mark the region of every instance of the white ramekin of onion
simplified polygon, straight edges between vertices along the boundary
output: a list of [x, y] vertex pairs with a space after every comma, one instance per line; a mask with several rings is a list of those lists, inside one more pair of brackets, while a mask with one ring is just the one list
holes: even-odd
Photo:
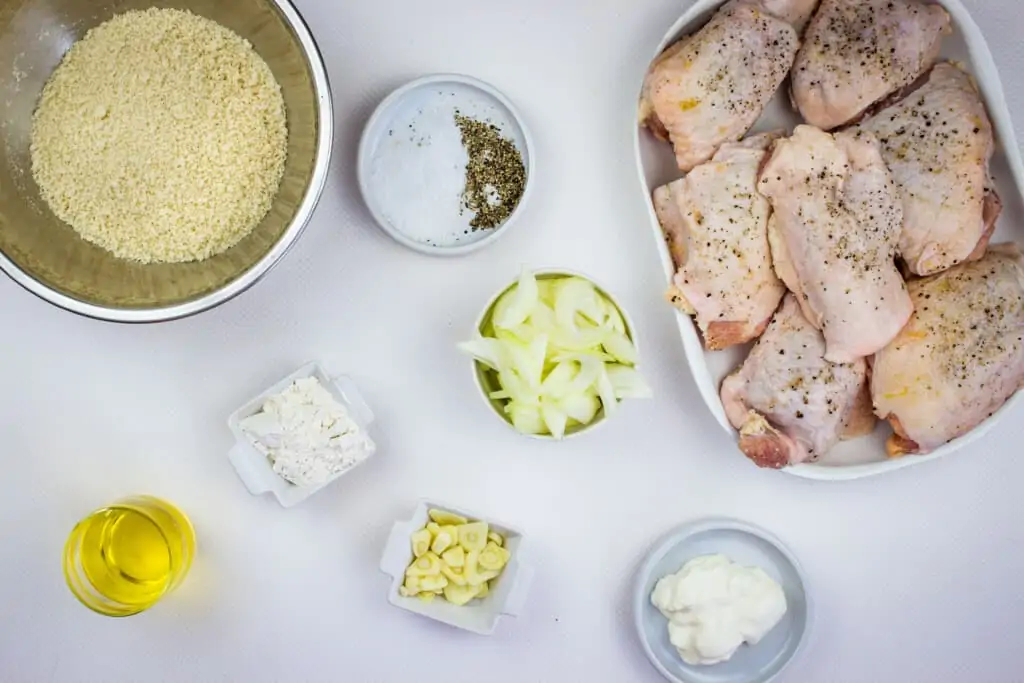
[[476, 323], [474, 339], [459, 344], [458, 349], [474, 358], [474, 377], [482, 395], [498, 416], [522, 434], [536, 437], [560, 439], [590, 430], [616, 411], [620, 400], [651, 397], [651, 390], [636, 368], [638, 357], [635, 329], [624, 311], [607, 291], [585, 275], [563, 270], [543, 270], [535, 273], [524, 269], [517, 282], [502, 289], [490, 300]]

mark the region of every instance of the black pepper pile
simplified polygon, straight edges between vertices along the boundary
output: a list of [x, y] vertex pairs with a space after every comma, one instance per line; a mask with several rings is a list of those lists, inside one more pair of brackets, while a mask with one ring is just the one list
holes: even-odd
[[469, 210], [475, 214], [469, 225], [475, 230], [495, 228], [505, 222], [514, 210], [522, 197], [526, 183], [526, 168], [521, 154], [512, 141], [502, 136], [498, 127], [491, 123], [481, 122], [455, 111], [455, 121], [461, 133], [461, 140], [469, 158], [466, 168], [465, 186], [461, 198], [460, 213]]

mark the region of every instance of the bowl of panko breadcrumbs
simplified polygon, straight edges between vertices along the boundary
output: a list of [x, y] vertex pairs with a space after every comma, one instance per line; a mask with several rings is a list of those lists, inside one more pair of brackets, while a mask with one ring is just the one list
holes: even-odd
[[100, 0], [26, 0], [0, 12], [0, 54], [12, 57], [14, 66], [0, 75], [0, 269], [32, 293], [75, 313], [118, 322], [153, 322], [183, 317], [214, 307], [250, 287], [274, 265], [297, 240], [315, 208], [326, 179], [332, 142], [332, 102], [327, 76], [318, 48], [298, 11], [286, 0], [180, 0], [149, 8], [115, 10]]

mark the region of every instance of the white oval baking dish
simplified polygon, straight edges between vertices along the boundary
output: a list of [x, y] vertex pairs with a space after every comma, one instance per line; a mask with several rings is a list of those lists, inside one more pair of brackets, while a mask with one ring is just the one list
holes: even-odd
[[[961, 62], [975, 78], [987, 107], [998, 143], [991, 167], [996, 186], [1004, 206], [992, 243], [1010, 240], [1024, 243], [1024, 168], [998, 72], [984, 37], [960, 0], [940, 0], [951, 17], [955, 33], [945, 38], [941, 57]], [[967, 434], [926, 455], [887, 459], [884, 442], [890, 431], [887, 424], [881, 423], [873, 435], [839, 444], [817, 463], [792, 466], [783, 470], [793, 475], [820, 480], [848, 480], [892, 471], [943, 457], [981, 438], [1001, 419], [1024, 399], [1019, 392], [990, 418]], [[735, 431], [726, 417], [719, 395], [721, 381], [745, 359], [748, 346], [713, 352], [706, 351], [691, 316], [676, 313], [681, 338], [692, 375], [703, 399], [721, 427], [734, 436]], [[680, 177], [669, 145], [655, 139], [637, 126], [634, 130], [635, 155], [640, 182], [646, 199], [650, 224], [658, 247], [667, 287], [675, 269], [659, 225], [651, 198], [654, 188]], [[702, 26], [724, 0], [696, 0], [672, 26], [652, 54], [652, 59], [677, 40]], [[800, 121], [788, 103], [787, 86], [782, 87], [750, 132], [792, 127]], [[637, 83], [643, 83], [640, 73]]]

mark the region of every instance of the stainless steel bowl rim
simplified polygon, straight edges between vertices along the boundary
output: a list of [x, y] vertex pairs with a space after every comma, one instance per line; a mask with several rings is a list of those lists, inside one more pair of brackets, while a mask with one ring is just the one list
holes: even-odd
[[0, 251], [0, 269], [18, 284], [37, 296], [68, 311], [87, 317], [114, 322], [131, 323], [163, 322], [187, 317], [213, 308], [233, 298], [251, 287], [271, 270], [297, 241], [313, 214], [327, 180], [333, 141], [333, 107], [330, 85], [322, 55], [306, 23], [297, 9], [287, 0], [267, 0], [275, 5], [296, 35], [307, 59], [318, 98], [318, 123], [316, 157], [307, 190], [291, 222], [271, 249], [258, 261], [234, 280], [219, 288], [197, 298], [169, 306], [149, 308], [117, 308], [89, 303], [66, 295], [46, 285], [25, 272]]

